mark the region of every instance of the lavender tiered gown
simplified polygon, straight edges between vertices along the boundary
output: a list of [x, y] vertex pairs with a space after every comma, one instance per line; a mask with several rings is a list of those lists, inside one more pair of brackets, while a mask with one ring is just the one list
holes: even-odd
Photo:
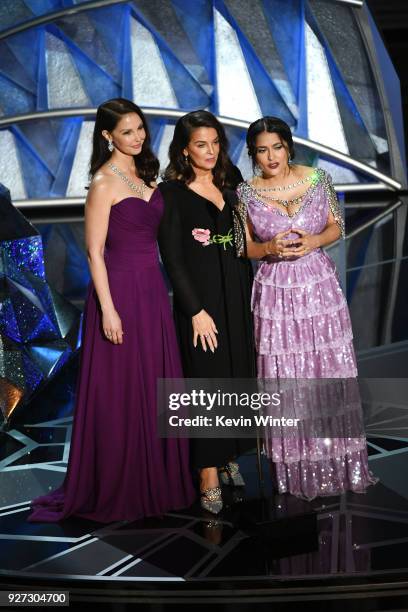
[[195, 497], [189, 467], [188, 440], [159, 439], [156, 428], [156, 384], [158, 378], [182, 378], [182, 371], [168, 296], [159, 263], [156, 237], [164, 206], [160, 190], [155, 190], [149, 203], [137, 197], [127, 197], [111, 208], [105, 253], [105, 260], [113, 302], [122, 322], [124, 336], [123, 345], [114, 345], [104, 337], [101, 322], [101, 314], [95, 290], [91, 282], [86, 303], [80, 373], [78, 385], [71, 447], [66, 477], [60, 489], [32, 501], [33, 512], [28, 521], [55, 522], [73, 515], [105, 523], [120, 520], [133, 520], [190, 505]]
[[[304, 256], [285, 261], [271, 256], [260, 262], [255, 278], [252, 296], [258, 376], [262, 379], [355, 379], [357, 373], [350, 317], [345, 297], [340, 287], [334, 263], [322, 249], [317, 249]], [[280, 493], [287, 492], [308, 499], [321, 495], [335, 494], [345, 490], [362, 492], [375, 480], [369, 472], [365, 435], [341, 434], [346, 431], [358, 431], [358, 421], [361, 417], [361, 407], [354, 391], [345, 390], [352, 398], [345, 411], [346, 426], [339, 421], [338, 414], [330, 414], [330, 406], [309, 404], [308, 408], [321, 420], [325, 419], [326, 437], [305, 436], [302, 429], [277, 437], [275, 432], [265, 431], [265, 450], [275, 465], [277, 485]], [[279, 232], [299, 228], [313, 235], [322, 232], [326, 225], [330, 208], [338, 222], [342, 223], [334, 190], [329, 176], [321, 168], [313, 172], [311, 185], [298, 212], [290, 217], [277, 208], [264, 203], [247, 182], [238, 187], [239, 199], [246, 209], [257, 239], [263, 242], [270, 240]], [[313, 391], [311, 380], [307, 393], [308, 397], [330, 397], [330, 385], [324, 396], [319, 389]]]

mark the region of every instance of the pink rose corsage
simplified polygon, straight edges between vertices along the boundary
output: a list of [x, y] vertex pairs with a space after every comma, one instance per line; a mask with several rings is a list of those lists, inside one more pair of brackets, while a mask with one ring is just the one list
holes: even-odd
[[211, 244], [210, 237], [210, 230], [207, 229], [195, 228], [192, 231], [193, 238], [202, 244], [202, 246], [207, 246]]

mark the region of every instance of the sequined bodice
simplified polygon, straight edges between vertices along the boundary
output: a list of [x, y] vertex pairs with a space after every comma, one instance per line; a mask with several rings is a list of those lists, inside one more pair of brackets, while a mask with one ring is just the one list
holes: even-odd
[[302, 229], [312, 234], [320, 233], [326, 225], [328, 216], [329, 207], [326, 195], [320, 184], [311, 188], [306, 195], [300, 208], [294, 215], [290, 216], [283, 212], [275, 206], [264, 203], [255, 193], [251, 188], [248, 198], [248, 215], [257, 238], [263, 242], [272, 239], [277, 233], [291, 229]]
[[329, 176], [323, 169], [316, 169], [317, 179], [307, 191], [300, 207], [294, 215], [290, 216], [275, 205], [265, 203], [257, 194], [249, 183], [242, 183], [238, 188], [238, 194], [240, 202], [252, 225], [256, 238], [262, 242], [272, 239], [277, 233], [293, 229], [302, 229], [311, 234], [317, 234], [323, 231], [327, 223], [330, 210], [344, 235], [344, 225], [337, 198]]

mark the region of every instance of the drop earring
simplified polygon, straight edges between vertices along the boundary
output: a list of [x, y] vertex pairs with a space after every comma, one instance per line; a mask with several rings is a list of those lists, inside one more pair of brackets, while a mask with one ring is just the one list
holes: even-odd
[[263, 173], [261, 167], [257, 164], [255, 164], [254, 171], [255, 176], [259, 176], [258, 177], [262, 176]]
[[188, 159], [188, 155], [186, 155], [185, 154], [184, 159], [187, 166], [189, 162]]
[[113, 142], [114, 141], [110, 140], [108, 142], [108, 150], [111, 152], [113, 152], [114, 148]]

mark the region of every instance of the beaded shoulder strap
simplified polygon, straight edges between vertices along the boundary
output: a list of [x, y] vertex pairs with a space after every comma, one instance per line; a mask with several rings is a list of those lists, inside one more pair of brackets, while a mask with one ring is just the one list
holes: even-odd
[[246, 226], [248, 198], [249, 192], [247, 188], [249, 187], [246, 182], [242, 182], [238, 186], [236, 191], [238, 200], [234, 210], [233, 220], [235, 249], [236, 255], [238, 257], [245, 255], [246, 247], [245, 228]]
[[251, 194], [251, 186], [245, 181], [239, 184], [237, 188], [237, 193], [240, 207], [245, 215], [246, 218], [249, 199]]
[[333, 185], [332, 179], [329, 173], [324, 170], [320, 168], [318, 170], [320, 179], [327, 196], [330, 209], [336, 222], [341, 230], [341, 237], [345, 239], [345, 225], [339, 202], [338, 197]]

